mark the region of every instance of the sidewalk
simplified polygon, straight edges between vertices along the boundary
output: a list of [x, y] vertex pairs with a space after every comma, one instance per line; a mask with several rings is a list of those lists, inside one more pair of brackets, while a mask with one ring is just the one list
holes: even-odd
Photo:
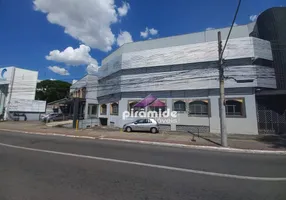
[[[10, 121], [6, 122], [0, 122], [0, 131], [8, 130], [13, 131], [27, 132], [31, 133], [52, 134], [56, 134], [69, 136], [74, 137], [86, 137], [114, 140], [123, 140], [147, 142], [165, 143], [200, 146], [220, 147], [220, 140], [219, 136], [212, 134], [200, 134], [200, 137], [186, 132], [161, 132], [157, 134], [154, 134], [142, 132], [136, 132], [128, 133], [120, 131], [118, 129], [102, 127], [96, 127], [92, 129], [79, 130], [77, 131], [73, 129], [56, 127], [47, 127], [44, 123], [36, 121], [37, 122], [23, 122], [19, 121], [17, 122]], [[275, 136], [258, 136], [236, 135], [230, 135], [228, 138], [229, 147], [234, 148], [240, 149], [261, 150], [282, 151], [286, 151], [286, 138]]]

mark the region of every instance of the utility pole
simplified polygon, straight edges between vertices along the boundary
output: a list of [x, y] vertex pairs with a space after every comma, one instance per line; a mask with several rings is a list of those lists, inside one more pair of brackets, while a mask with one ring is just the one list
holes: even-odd
[[218, 35], [218, 53], [219, 59], [218, 59], [219, 77], [219, 88], [220, 93], [219, 106], [220, 126], [221, 140], [221, 144], [223, 147], [227, 147], [227, 135], [225, 125], [225, 98], [224, 79], [224, 75], [223, 60], [222, 56], [223, 52], [222, 47], [221, 33], [219, 30]]

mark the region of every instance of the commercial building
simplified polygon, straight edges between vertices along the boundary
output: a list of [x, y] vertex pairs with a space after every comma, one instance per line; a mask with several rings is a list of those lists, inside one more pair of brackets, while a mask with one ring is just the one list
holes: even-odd
[[35, 98], [36, 89], [38, 77], [38, 72], [19, 68], [15, 67], [6, 67], [4, 68], [0, 68], [1, 75], [0, 82], [0, 113], [3, 119], [7, 119], [18, 120], [22, 118], [26, 120], [38, 120], [40, 114], [45, 112], [46, 105], [46, 101], [38, 101], [34, 100]]
[[277, 90], [268, 90], [262, 89], [256, 92], [257, 108], [258, 126], [259, 132], [263, 134], [268, 133], [273, 133], [280, 134], [286, 132], [286, 115], [285, 111], [286, 107], [286, 43], [286, 7], [275, 7], [267, 10], [260, 14], [257, 19], [256, 25], [252, 34], [253, 36], [258, 37], [262, 39], [270, 41], [273, 58], [272, 68], [274, 68], [277, 87]]
[[[86, 95], [85, 118], [98, 118], [101, 123], [121, 127], [127, 122], [135, 119], [123, 119], [123, 113], [132, 109], [139, 110], [136, 106], [142, 99], [151, 94], [154, 100], [159, 100], [162, 108], [178, 112], [177, 123], [161, 123], [161, 127], [171, 130], [184, 130], [219, 133], [220, 129], [219, 116], [219, 90], [217, 61], [218, 55], [217, 32], [221, 31], [224, 44], [229, 28], [226, 28], [218, 29], [183, 35], [125, 44], [105, 58], [95, 78], [90, 82], [86, 77], [84, 83]], [[228, 134], [255, 134], [272, 132], [276, 133], [285, 131], [285, 110], [281, 109], [279, 113], [272, 110], [273, 114], [284, 116], [284, 122], [279, 124], [279, 128], [274, 128], [273, 123], [265, 128], [260, 125], [261, 113], [258, 105], [266, 106], [272, 102], [261, 103], [260, 97], [283, 86], [282, 82], [285, 78], [285, 56], [281, 61], [280, 52], [284, 48], [282, 54], [285, 55], [285, 47], [276, 47], [280, 42], [285, 45], [281, 39], [273, 41], [270, 36], [285, 35], [285, 27], [281, 28], [285, 22], [285, 8], [273, 8], [262, 13], [258, 18], [257, 22], [234, 27], [224, 54], [226, 106], [226, 126]], [[264, 20], [276, 27], [273, 31], [280, 31], [272, 33], [265, 33]], [[157, 111], [152, 102], [143, 109]], [[274, 17], [266, 13], [278, 13], [279, 17]], [[82, 87], [76, 86], [77, 90]]]

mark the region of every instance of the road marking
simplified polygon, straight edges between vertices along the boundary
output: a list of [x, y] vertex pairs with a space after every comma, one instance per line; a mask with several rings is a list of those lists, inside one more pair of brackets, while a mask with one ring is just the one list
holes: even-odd
[[133, 165], [140, 166], [149, 167], [153, 168], [169, 170], [197, 174], [212, 176], [227, 178], [239, 179], [246, 180], [267, 181], [286, 181], [286, 177], [260, 177], [246, 176], [227, 174], [220, 173], [195, 170], [183, 168], [173, 167], [161, 165], [151, 164], [138, 162], [122, 160], [109, 158], [100, 157], [84, 155], [70, 153], [60, 152], [48, 150], [38, 149], [26, 147], [12, 145], [8, 144], [0, 143], [0, 146], [8, 147], [12, 148], [25, 150], [30, 151], [46, 153], [57, 155], [61, 155], [75, 157], [89, 159], [104, 161]]

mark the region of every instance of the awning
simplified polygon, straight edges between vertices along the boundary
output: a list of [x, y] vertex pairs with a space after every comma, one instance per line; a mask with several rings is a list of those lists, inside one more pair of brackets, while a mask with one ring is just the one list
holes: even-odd
[[165, 107], [166, 105], [166, 104], [158, 99], [157, 99], [149, 106], [156, 107]]
[[153, 103], [157, 98], [153, 96], [151, 94], [149, 95], [142, 100], [136, 104], [135, 103], [134, 107], [138, 107], [143, 108]]

